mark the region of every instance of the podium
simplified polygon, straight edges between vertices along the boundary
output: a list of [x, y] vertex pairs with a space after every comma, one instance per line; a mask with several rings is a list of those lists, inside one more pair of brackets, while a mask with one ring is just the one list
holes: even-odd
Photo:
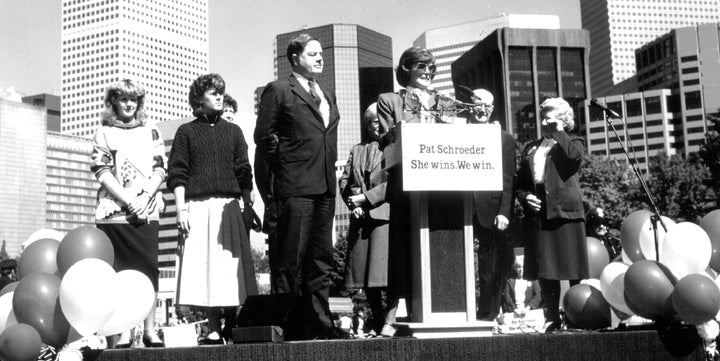
[[399, 333], [409, 333], [418, 338], [478, 336], [490, 336], [497, 323], [476, 320], [476, 309], [472, 191], [502, 191], [502, 156], [499, 125], [489, 124], [424, 124], [404, 123], [393, 129], [393, 142], [384, 148], [385, 166], [394, 175], [401, 171], [403, 196], [410, 204], [410, 260], [412, 280], [410, 303], [410, 322], [396, 324]]

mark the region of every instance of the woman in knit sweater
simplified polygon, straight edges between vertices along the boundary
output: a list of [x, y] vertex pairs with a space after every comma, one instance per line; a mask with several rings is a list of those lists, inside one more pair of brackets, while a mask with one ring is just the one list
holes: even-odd
[[169, 159], [167, 185], [174, 193], [177, 210], [177, 224], [180, 235], [182, 251], [178, 269], [177, 304], [204, 307], [209, 320], [209, 343], [221, 343], [221, 308], [234, 308], [243, 303], [246, 297], [257, 293], [257, 289], [248, 235], [242, 216], [242, 207], [250, 207], [252, 203], [252, 171], [247, 152], [248, 148], [242, 131], [239, 126], [229, 123], [222, 117], [225, 82], [219, 74], [207, 74], [196, 79], [190, 88], [189, 101], [196, 119], [179, 127], [175, 136]]
[[[101, 185], [98, 194], [98, 205], [96, 211], [96, 226], [108, 235], [114, 247], [114, 267], [116, 271], [132, 269], [140, 271], [150, 279], [157, 293], [158, 287], [158, 248], [159, 212], [164, 208], [161, 194], [157, 192], [166, 175], [166, 162], [163, 139], [157, 127], [146, 124], [144, 108], [145, 90], [140, 86], [127, 79], [112, 85], [106, 90], [105, 99], [106, 108], [102, 116], [102, 126], [96, 131], [91, 159], [91, 167]], [[155, 332], [155, 307], [149, 310], [146, 318], [143, 339], [146, 346], [158, 347], [164, 345]], [[117, 341], [116, 347], [130, 347], [130, 332], [126, 331]]]

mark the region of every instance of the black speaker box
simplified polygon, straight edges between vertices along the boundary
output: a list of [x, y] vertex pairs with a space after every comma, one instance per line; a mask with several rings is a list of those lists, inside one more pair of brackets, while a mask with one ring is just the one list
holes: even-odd
[[301, 297], [288, 293], [277, 294], [248, 296], [240, 310], [237, 319], [237, 328], [256, 328], [264, 326], [274, 326], [282, 328], [284, 340], [300, 340], [304, 338], [302, 325], [303, 319], [303, 310], [301, 306]]

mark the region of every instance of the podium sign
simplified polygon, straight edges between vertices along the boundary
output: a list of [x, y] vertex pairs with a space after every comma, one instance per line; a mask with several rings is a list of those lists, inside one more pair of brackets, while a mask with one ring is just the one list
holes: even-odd
[[467, 124], [459, 125], [437, 124], [414, 124], [408, 123], [401, 126], [400, 137], [401, 159], [404, 191], [502, 191], [502, 155], [500, 127], [494, 124]]

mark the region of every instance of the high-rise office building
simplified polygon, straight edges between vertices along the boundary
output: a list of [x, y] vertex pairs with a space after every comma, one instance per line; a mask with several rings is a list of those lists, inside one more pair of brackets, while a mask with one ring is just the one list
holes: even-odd
[[[288, 77], [292, 72], [292, 68], [286, 56], [286, 52], [290, 39], [301, 33], [307, 33], [318, 39], [323, 48], [324, 69], [317, 82], [332, 90], [336, 96], [341, 119], [338, 128], [338, 162], [335, 167], [341, 172], [352, 146], [360, 142], [362, 133], [361, 116], [367, 106], [374, 102], [380, 93], [392, 92], [394, 79], [392, 55], [392, 42], [390, 37], [358, 25], [346, 24], [332, 24], [323, 26], [295, 31], [278, 35], [275, 40], [275, 73], [278, 79]], [[350, 213], [342, 200], [339, 196], [336, 202], [336, 230], [341, 232], [347, 229]]]
[[590, 32], [591, 59], [590, 70], [593, 96], [601, 96], [612, 94], [614, 85], [619, 83], [635, 74], [635, 49], [675, 28], [720, 21], [720, 0], [650, 0], [638, 1], [616, 0], [580, 0], [582, 27]]
[[560, 27], [559, 17], [555, 15], [539, 15], [509, 14], [477, 21], [428, 30], [415, 40], [413, 45], [428, 49], [436, 58], [437, 71], [433, 83], [433, 88], [441, 92], [454, 95], [454, 89], [451, 77], [451, 63], [468, 50], [495, 30], [504, 27], [519, 28], [556, 29]]
[[676, 122], [677, 116], [670, 105], [671, 101], [671, 91], [667, 89], [652, 90], [597, 98], [599, 102], [615, 112], [624, 116], [624, 122], [620, 119], [611, 119], [611, 125], [607, 122], [603, 111], [589, 105], [589, 100], [585, 105], [585, 117], [588, 121], [583, 134], [587, 140], [587, 149], [589, 153], [623, 161], [627, 161], [623, 146], [629, 151], [630, 157], [636, 160], [641, 170], [646, 171], [649, 159], [661, 152], [670, 155], [677, 154], [677, 141], [682, 138], [682, 125]]
[[147, 92], [146, 110], [150, 121], [160, 122], [181, 117], [189, 113], [187, 102], [187, 88], [196, 77], [208, 72], [208, 0], [178, 1], [62, 0], [62, 120], [61, 133], [91, 137], [100, 124], [100, 115], [104, 108], [103, 99], [107, 86], [122, 79], [129, 78], [143, 85]]
[[589, 35], [586, 29], [529, 29], [503, 28], [497, 30], [469, 50], [452, 64], [452, 77], [460, 101], [470, 102], [469, 95], [458, 91], [458, 84], [472, 88], [486, 88], [494, 94], [495, 100], [493, 118], [498, 120], [520, 143], [540, 138], [539, 104], [545, 99], [551, 97], [561, 97], [567, 100], [573, 107], [577, 115], [575, 132], [579, 134], [583, 123], [581, 109], [590, 92], [588, 63], [589, 51]]
[[60, 96], [45, 93], [22, 97], [22, 102], [43, 107], [47, 110], [47, 131], [60, 132], [61, 128], [61, 124], [60, 113], [61, 115]]
[[686, 155], [697, 151], [705, 141], [705, 134], [708, 129], [708, 115], [717, 116], [720, 111], [720, 50], [720, 23], [709, 23], [696, 26], [675, 29], [636, 50], [635, 54], [637, 70], [636, 82], [639, 91], [667, 88], [671, 91], [668, 107], [676, 114], [674, 121], [678, 126], [677, 135], [672, 146], [681, 154]]

